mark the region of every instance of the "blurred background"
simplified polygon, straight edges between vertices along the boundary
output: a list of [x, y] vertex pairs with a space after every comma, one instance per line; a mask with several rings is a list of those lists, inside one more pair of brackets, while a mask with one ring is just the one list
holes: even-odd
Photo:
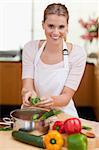
[[22, 102], [21, 97], [21, 91], [22, 83], [21, 79], [22, 63], [21, 65], [22, 57], [22, 51], [25, 44], [26, 43], [31, 40], [36, 40], [45, 39], [44, 33], [42, 28], [43, 12], [47, 5], [54, 2], [59, 3], [59, 2], [63, 4], [68, 8], [70, 16], [69, 23], [69, 32], [67, 37], [67, 41], [73, 43], [78, 44], [85, 48], [87, 55], [87, 59], [85, 72], [83, 78], [79, 87], [75, 95], [74, 96], [74, 100], [78, 110], [79, 116], [86, 119], [99, 121], [99, 44], [98, 39], [99, 17], [99, 2], [96, 0], [69, 0], [71, 1], [65, 0], [0, 0], [0, 117], [9, 116], [10, 111], [15, 110], [13, 109], [19, 108]]

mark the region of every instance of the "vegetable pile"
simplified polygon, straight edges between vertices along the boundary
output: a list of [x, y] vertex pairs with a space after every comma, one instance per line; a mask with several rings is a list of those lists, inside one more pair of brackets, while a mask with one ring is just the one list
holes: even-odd
[[[88, 143], [87, 136], [81, 133], [81, 131], [84, 127], [87, 130], [91, 129], [90, 127], [82, 126], [80, 121], [79, 118], [68, 118], [70, 119], [66, 119], [63, 123], [63, 121], [55, 121], [53, 125], [51, 130], [44, 136], [36, 136], [32, 134], [27, 133], [22, 131], [12, 131], [12, 135], [14, 139], [18, 140], [25, 143], [42, 148], [46, 148], [48, 150], [62, 150], [62, 147], [68, 145], [67, 146], [67, 149], [70, 150], [87, 150], [88, 148]], [[57, 114], [54, 109], [54, 113], [52, 113], [53, 111], [51, 110], [51, 115], [47, 114], [43, 114], [43, 116], [39, 117], [43, 119], [42, 120], [47, 118], [53, 114]], [[68, 136], [63, 136], [63, 135], [67, 135]], [[66, 145], [65, 144], [66, 142]]]
[[56, 121], [52, 127], [53, 130], [57, 130], [59, 133], [63, 133], [67, 134], [67, 139], [66, 141], [68, 150], [87, 150], [88, 145], [87, 136], [83, 135], [81, 132], [82, 128], [81, 121], [77, 118], [68, 118], [70, 119], [66, 119], [63, 123], [63, 121]]

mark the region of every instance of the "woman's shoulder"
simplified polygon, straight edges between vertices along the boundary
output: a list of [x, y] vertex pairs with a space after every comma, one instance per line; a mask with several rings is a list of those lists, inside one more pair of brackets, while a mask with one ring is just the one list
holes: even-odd
[[31, 49], [37, 45], [38, 45], [39, 41], [40, 40], [32, 40], [30, 41], [29, 41], [24, 45], [24, 49], [28, 49], [26, 48]]
[[86, 55], [86, 53], [84, 47], [76, 44], [70, 43], [68, 41], [67, 45], [69, 52], [70, 55]]
[[30, 40], [32, 41], [29, 41], [24, 45], [22, 53], [23, 57], [27, 57], [32, 58], [32, 56], [36, 56], [34, 55], [36, 54], [39, 41], [35, 40]]
[[24, 49], [32, 49], [33, 51], [33, 48], [37, 49], [38, 48], [39, 49], [45, 41], [46, 40], [30, 40], [32, 41], [28, 41], [24, 46]]
[[81, 60], [81, 63], [84, 62], [82, 63], [86, 62], [87, 56], [85, 49], [81, 46], [76, 44], [68, 43], [68, 44], [71, 48], [71, 50], [69, 54], [69, 62], [72, 64], [74, 64], [78, 62], [80, 63]]

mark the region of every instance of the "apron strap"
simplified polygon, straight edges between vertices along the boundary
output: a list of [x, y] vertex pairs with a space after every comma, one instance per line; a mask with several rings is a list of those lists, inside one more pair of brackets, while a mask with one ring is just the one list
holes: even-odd
[[36, 66], [39, 60], [39, 58], [45, 46], [46, 42], [45, 40], [44, 42], [40, 48], [39, 49], [35, 58], [35, 66]]
[[69, 64], [68, 55], [68, 51], [67, 46], [65, 41], [63, 41], [63, 51], [64, 63], [64, 68], [65, 66], [66, 70], [69, 70]]

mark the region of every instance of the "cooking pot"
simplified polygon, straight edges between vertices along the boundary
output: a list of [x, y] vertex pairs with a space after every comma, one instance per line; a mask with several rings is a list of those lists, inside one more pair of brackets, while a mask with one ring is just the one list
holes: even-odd
[[34, 121], [32, 118], [34, 113], [39, 113], [39, 116], [43, 116], [41, 115], [47, 111], [42, 109], [38, 108], [40, 109], [34, 108], [30, 109], [17, 109], [10, 112], [10, 115], [11, 119], [9, 118], [3, 118], [3, 119], [6, 123], [10, 123], [13, 129], [13, 130], [17, 130], [30, 131], [37, 130], [43, 133], [43, 134], [47, 133], [50, 126], [50, 124], [48, 120], [40, 121], [41, 120]]

